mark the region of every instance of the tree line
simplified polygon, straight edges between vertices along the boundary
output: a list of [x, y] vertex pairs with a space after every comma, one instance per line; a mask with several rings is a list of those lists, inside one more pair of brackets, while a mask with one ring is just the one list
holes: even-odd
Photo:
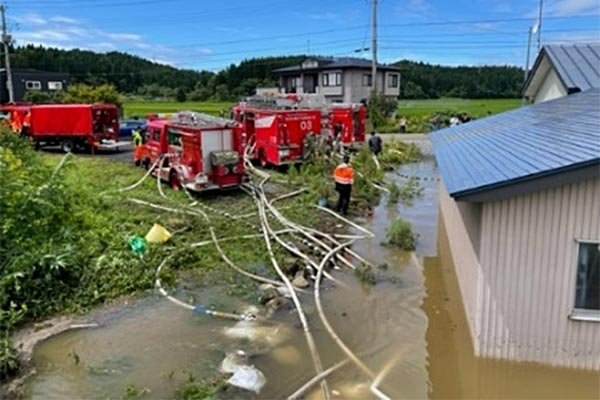
[[[180, 69], [121, 52], [96, 53], [91, 51], [76, 49], [68, 50], [29, 45], [14, 48], [12, 58], [13, 68], [28, 68], [56, 72], [65, 72], [71, 75], [73, 83], [80, 83], [96, 86], [104, 84], [113, 85], [120, 93], [138, 95], [150, 99], [175, 99], [179, 101], [233, 100], [252, 94], [257, 86], [268, 87], [277, 86], [277, 76], [271, 72], [275, 69], [299, 64], [305, 59], [306, 55], [277, 56], [246, 59], [237, 64], [232, 64], [218, 72]], [[403, 60], [393, 64], [401, 69], [401, 97], [410, 99], [446, 97], [477, 98], [510, 98], [519, 97], [523, 73], [520, 68], [508, 66], [450, 67]]]

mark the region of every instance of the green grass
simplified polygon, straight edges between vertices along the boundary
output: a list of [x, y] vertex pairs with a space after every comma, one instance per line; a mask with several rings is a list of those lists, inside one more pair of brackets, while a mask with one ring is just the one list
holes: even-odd
[[521, 105], [521, 99], [471, 99], [449, 98], [442, 98], [431, 100], [399, 100], [399, 115], [410, 117], [413, 116], [423, 116], [439, 112], [447, 111], [466, 112], [472, 116], [477, 118], [486, 116], [488, 112], [495, 114], [516, 108]]
[[220, 110], [226, 110], [226, 115], [229, 108], [234, 104], [231, 102], [163, 102], [154, 102], [150, 101], [144, 102], [125, 102], [123, 106], [126, 119], [134, 116], [143, 117], [150, 113], [171, 113], [179, 111], [189, 110], [206, 113], [214, 115], [219, 115]]

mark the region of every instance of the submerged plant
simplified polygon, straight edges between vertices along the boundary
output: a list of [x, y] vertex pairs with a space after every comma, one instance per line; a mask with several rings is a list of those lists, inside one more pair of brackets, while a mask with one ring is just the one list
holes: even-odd
[[366, 284], [373, 285], [376, 283], [376, 278], [371, 266], [365, 263], [360, 263], [354, 271], [355, 274], [360, 281]]
[[412, 251], [416, 249], [417, 235], [412, 230], [412, 225], [407, 221], [401, 218], [399, 218], [390, 225], [387, 231], [386, 238], [387, 242], [383, 244], [386, 244], [394, 246], [406, 251]]

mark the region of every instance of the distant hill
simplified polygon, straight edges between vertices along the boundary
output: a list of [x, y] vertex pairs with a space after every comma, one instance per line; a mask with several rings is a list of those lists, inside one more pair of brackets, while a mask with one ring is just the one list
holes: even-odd
[[464, 66], [454, 67], [435, 65], [407, 60], [402, 60], [392, 64], [401, 69], [401, 98], [412, 99], [420, 99], [446, 97], [471, 98], [519, 98], [520, 94], [524, 71], [520, 68], [512, 66]]
[[[161, 64], [136, 56], [120, 52], [97, 53], [86, 50], [66, 50], [29, 45], [14, 48], [11, 60], [14, 68], [26, 68], [69, 73], [76, 82], [94, 84], [113, 83], [120, 92], [140, 94], [150, 97], [174, 97], [183, 92], [189, 100], [228, 100], [251, 94], [256, 86], [276, 86], [276, 77], [270, 72], [274, 69], [300, 63], [307, 56], [301, 55], [256, 58], [246, 59], [237, 64], [233, 64], [218, 73], [177, 68]], [[523, 71], [519, 68], [503, 66], [469, 67], [448, 67], [403, 60], [393, 64], [402, 69], [402, 98], [436, 98], [441, 96], [469, 98], [504, 98], [519, 97]]]

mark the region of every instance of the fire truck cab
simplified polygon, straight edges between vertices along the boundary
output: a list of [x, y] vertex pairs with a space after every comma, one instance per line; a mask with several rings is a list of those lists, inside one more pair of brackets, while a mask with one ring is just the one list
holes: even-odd
[[333, 142], [338, 141], [343, 147], [351, 149], [359, 148], [365, 142], [365, 136], [367, 112], [366, 107], [362, 104], [332, 104], [328, 116], [329, 139]]
[[202, 191], [239, 186], [245, 180], [243, 154], [245, 143], [245, 135], [241, 126], [233, 121], [192, 112], [177, 113], [172, 119], [156, 119], [149, 122], [145, 143], [134, 150], [134, 162], [138, 165], [142, 164], [147, 168], [155, 164], [159, 157], [165, 157], [153, 170], [153, 174], [168, 182], [172, 188], [178, 189], [183, 186], [192, 191]]
[[317, 110], [264, 108], [247, 103], [240, 103], [232, 108], [232, 118], [242, 124], [247, 135], [248, 142], [254, 144], [254, 150], [251, 155], [254, 160], [258, 160], [262, 166], [271, 165], [278, 166], [288, 164], [303, 162], [310, 149], [308, 148], [311, 137], [320, 135], [321, 129], [321, 112]]

